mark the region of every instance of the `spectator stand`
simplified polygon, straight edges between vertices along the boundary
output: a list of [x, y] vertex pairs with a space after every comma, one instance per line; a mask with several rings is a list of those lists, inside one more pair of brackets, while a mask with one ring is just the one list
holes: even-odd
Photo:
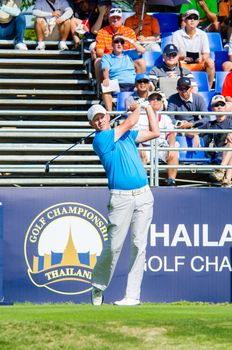
[[228, 73], [228, 71], [216, 71], [215, 76], [215, 92], [217, 93], [221, 93], [223, 84], [226, 76]]

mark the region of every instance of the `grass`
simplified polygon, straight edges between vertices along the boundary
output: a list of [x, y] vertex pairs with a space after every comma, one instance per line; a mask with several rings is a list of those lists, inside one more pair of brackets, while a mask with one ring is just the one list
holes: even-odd
[[49, 349], [60, 350], [150, 350], [206, 350], [227, 350], [232, 349], [232, 304], [221, 304], [183, 303], [161, 304], [151, 304], [147, 303], [136, 307], [119, 307], [111, 305], [105, 305], [99, 307], [83, 304], [44, 304], [40, 305], [30, 304], [18, 304], [0, 307], [0, 350], [45, 350]]

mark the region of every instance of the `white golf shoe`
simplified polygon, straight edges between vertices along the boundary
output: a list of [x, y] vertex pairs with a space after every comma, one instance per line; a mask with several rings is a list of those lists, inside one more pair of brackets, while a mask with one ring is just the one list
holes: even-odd
[[123, 298], [123, 299], [119, 301], [115, 301], [114, 304], [114, 305], [121, 306], [133, 306], [140, 305], [140, 300], [136, 299], [128, 298]]
[[103, 302], [103, 292], [100, 290], [94, 287], [93, 286], [91, 297], [92, 304], [95, 306], [101, 306]]

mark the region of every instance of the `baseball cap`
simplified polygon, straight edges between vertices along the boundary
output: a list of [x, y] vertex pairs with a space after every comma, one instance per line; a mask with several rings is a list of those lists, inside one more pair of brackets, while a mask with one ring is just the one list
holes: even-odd
[[150, 79], [148, 75], [144, 73], [140, 73], [138, 74], [137, 74], [135, 78], [135, 82], [137, 82], [141, 80], [145, 80], [150, 81]]
[[171, 53], [178, 53], [178, 50], [176, 46], [172, 44], [169, 44], [165, 46], [163, 50], [163, 54], [169, 55]]
[[148, 96], [148, 100], [154, 95], [159, 95], [162, 99], [163, 101], [164, 97], [164, 94], [160, 91], [153, 91], [149, 93]]
[[192, 85], [191, 82], [191, 80], [187, 77], [182, 77], [178, 79], [177, 83], [177, 87], [184, 86], [182, 85], [189, 87]]
[[101, 105], [97, 104], [98, 105], [94, 105], [89, 108], [87, 113], [87, 117], [89, 121], [92, 121], [95, 116], [96, 115], [100, 113], [105, 115], [106, 113], [107, 115], [107, 112], [105, 108]]
[[119, 8], [112, 8], [109, 13], [109, 17], [115, 16], [119, 16], [122, 17], [122, 10]]
[[199, 12], [197, 10], [193, 9], [192, 9], [188, 11], [187, 11], [184, 16], [184, 19], [186, 19], [190, 16], [192, 15], [196, 15], [198, 18], [199, 20], [200, 17]]
[[224, 96], [220, 95], [217, 95], [213, 96], [213, 97], [211, 101], [211, 106], [212, 106], [218, 102], [224, 102], [226, 105], [226, 101]]

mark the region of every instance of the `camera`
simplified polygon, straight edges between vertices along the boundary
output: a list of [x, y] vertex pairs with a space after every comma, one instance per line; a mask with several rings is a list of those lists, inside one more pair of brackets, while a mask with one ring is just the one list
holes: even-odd
[[175, 127], [180, 127], [182, 125], [182, 121], [178, 120], [175, 124]]

